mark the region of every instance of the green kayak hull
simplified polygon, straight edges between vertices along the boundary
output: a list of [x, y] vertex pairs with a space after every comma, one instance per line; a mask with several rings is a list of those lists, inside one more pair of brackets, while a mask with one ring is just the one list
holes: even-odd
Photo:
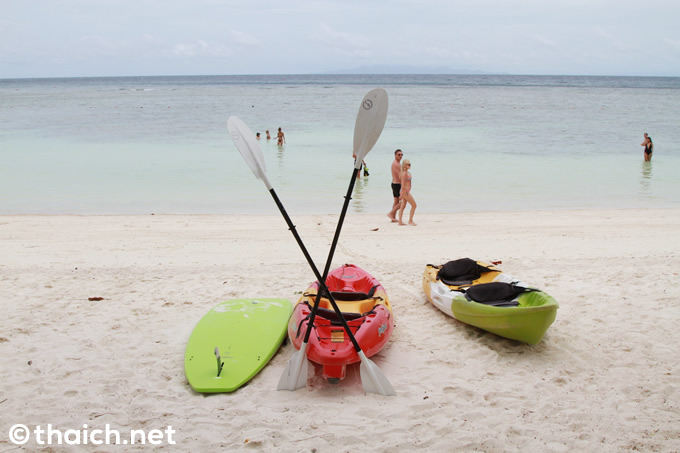
[[451, 308], [455, 318], [463, 322], [503, 337], [516, 340], [530, 344], [535, 344], [541, 341], [546, 331], [555, 320], [558, 304], [553, 297], [542, 291], [537, 291], [522, 294], [518, 300], [520, 305], [516, 307], [498, 307], [488, 306], [467, 300], [464, 296], [453, 297]]

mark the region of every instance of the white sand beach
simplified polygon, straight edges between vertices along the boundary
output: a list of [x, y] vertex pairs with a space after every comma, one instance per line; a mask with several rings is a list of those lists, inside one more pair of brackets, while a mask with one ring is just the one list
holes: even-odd
[[[194, 326], [211, 307], [224, 300], [245, 297], [285, 297], [293, 302], [314, 277], [280, 215], [269, 216], [171, 215], [123, 216], [0, 216], [0, 452], [18, 449], [8, 436], [11, 426], [103, 429], [106, 424], [120, 431], [174, 428], [174, 446], [166, 442], [154, 447], [168, 451], [392, 452], [397, 451], [680, 451], [680, 209], [646, 209], [475, 213], [416, 215], [417, 227], [399, 227], [382, 215], [348, 215], [333, 264], [355, 263], [383, 282], [393, 305], [397, 325], [388, 346], [372, 358], [394, 385], [396, 398], [363, 393], [357, 365], [339, 385], [330, 385], [318, 376], [310, 376], [306, 390], [276, 392], [276, 383], [295, 348], [288, 342], [247, 386], [231, 394], [203, 395], [191, 390], [183, 371], [184, 348]], [[424, 266], [463, 257], [502, 261], [499, 268], [553, 295], [560, 304], [556, 321], [539, 344], [531, 346], [504, 339], [449, 318], [427, 302], [420, 284]], [[290, 213], [319, 268], [323, 265], [338, 216], [296, 216]], [[151, 446], [56, 446], [49, 451], [142, 451]], [[33, 437], [24, 446], [29, 452], [40, 448]]]

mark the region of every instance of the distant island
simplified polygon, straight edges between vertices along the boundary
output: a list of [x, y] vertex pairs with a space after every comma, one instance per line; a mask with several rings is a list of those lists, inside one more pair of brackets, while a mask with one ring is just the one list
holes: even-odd
[[484, 71], [476, 70], [455, 68], [444, 66], [428, 66], [406, 65], [368, 65], [352, 68], [335, 70], [322, 72], [319, 74], [473, 74], [478, 75], [491, 74]]

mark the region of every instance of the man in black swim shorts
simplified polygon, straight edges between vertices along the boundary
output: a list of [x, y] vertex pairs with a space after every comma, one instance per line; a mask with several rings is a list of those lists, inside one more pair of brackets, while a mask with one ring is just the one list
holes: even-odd
[[392, 183], [391, 185], [394, 199], [395, 198], [399, 198], [401, 189], [401, 184], [396, 183]]
[[392, 163], [391, 168], [392, 178], [392, 182], [391, 186], [394, 200], [393, 205], [391, 211], [387, 215], [391, 220], [393, 222], [399, 222], [396, 218], [396, 213], [399, 208], [399, 200], [401, 188], [401, 177], [400, 179], [401, 166], [400, 162], [403, 156], [402, 150], [398, 149], [394, 153], [395, 155], [395, 159]]

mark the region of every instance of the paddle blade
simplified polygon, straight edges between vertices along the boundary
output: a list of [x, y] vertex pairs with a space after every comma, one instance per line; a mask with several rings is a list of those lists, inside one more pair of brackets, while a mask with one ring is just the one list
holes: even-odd
[[361, 359], [360, 372], [362, 384], [365, 392], [379, 394], [385, 396], [396, 396], [396, 393], [391, 384], [376, 364], [366, 357], [363, 351], [359, 351], [358, 354]]
[[308, 373], [308, 361], [306, 355], [306, 349], [307, 343], [303, 342], [300, 349], [293, 354], [280, 378], [279, 382], [277, 386], [277, 390], [288, 390], [293, 391], [305, 387]]
[[363, 159], [374, 146], [381, 134], [386, 120], [388, 109], [388, 96], [386, 91], [381, 88], [376, 88], [367, 93], [361, 103], [355, 124], [354, 135], [353, 152], [357, 156], [356, 161], [355, 168], [359, 169]]
[[266, 174], [266, 167], [263, 154], [253, 132], [248, 127], [242, 120], [235, 116], [231, 116], [228, 120], [227, 124], [230, 135], [233, 142], [248, 165], [255, 176], [264, 182], [268, 190], [272, 188]]

